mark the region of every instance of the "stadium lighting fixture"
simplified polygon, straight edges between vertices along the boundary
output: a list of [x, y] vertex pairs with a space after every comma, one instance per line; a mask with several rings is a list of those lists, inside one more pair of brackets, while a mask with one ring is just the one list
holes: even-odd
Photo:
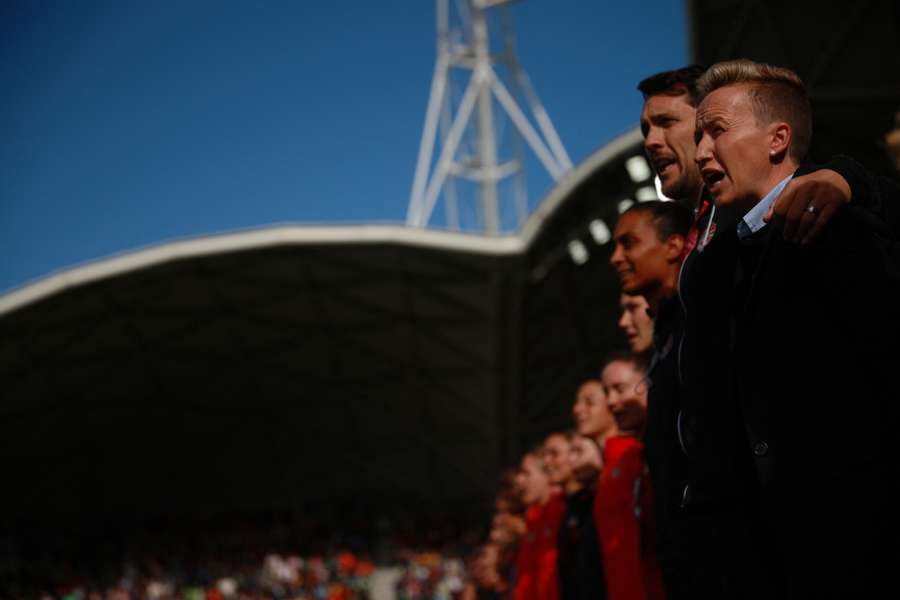
[[658, 200], [655, 188], [650, 186], [646, 186], [639, 188], [636, 192], [636, 199], [640, 202], [644, 202]]
[[589, 258], [589, 253], [584, 243], [577, 239], [569, 242], [568, 245], [568, 251], [571, 258], [575, 264], [580, 266], [586, 263]]
[[634, 205], [634, 201], [628, 198], [622, 200], [618, 203], [617, 207], [619, 214], [622, 214], [632, 206]]
[[602, 246], [609, 242], [612, 236], [608, 226], [602, 219], [594, 219], [589, 224], [589, 231], [595, 243]]
[[648, 179], [651, 175], [651, 171], [646, 159], [642, 156], [638, 155], [630, 158], [625, 162], [625, 167], [631, 179], [634, 183], [642, 182]]

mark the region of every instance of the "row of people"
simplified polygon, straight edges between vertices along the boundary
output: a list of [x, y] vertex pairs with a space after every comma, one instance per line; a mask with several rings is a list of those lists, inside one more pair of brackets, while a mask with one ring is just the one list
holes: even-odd
[[[599, 379], [582, 385], [574, 409], [578, 435], [555, 433], [522, 459], [518, 477], [519, 498], [526, 506], [524, 520], [499, 514], [492, 540], [497, 556], [513, 556], [503, 543], [518, 539], [517, 551], [491, 592], [520, 600], [566, 598], [811, 598], [871, 596], [888, 585], [900, 561], [900, 533], [895, 512], [900, 485], [898, 411], [892, 376], [900, 369], [900, 269], [897, 262], [900, 192], [893, 181], [872, 175], [848, 157], [839, 156], [817, 168], [806, 161], [812, 134], [812, 110], [802, 81], [788, 69], [738, 59], [704, 68], [693, 66], [648, 77], [638, 85], [645, 99], [641, 119], [646, 151], [669, 202], [642, 202], [622, 214], [615, 228], [610, 262], [622, 285], [621, 325], [633, 354], [609, 359]], [[580, 479], [592, 453], [586, 439], [601, 455], [599, 477]], [[605, 428], [591, 406], [607, 406], [616, 424]]]

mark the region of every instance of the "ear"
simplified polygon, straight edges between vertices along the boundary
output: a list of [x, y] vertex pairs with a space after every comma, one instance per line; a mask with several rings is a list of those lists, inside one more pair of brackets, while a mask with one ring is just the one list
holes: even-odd
[[787, 155], [792, 139], [793, 132], [791, 126], [785, 122], [776, 122], [771, 125], [769, 149], [770, 158], [772, 162], [780, 163]]
[[685, 237], [679, 234], [672, 234], [667, 239], [664, 246], [665, 250], [665, 257], [668, 262], [675, 262], [680, 261], [682, 256], [685, 245]]

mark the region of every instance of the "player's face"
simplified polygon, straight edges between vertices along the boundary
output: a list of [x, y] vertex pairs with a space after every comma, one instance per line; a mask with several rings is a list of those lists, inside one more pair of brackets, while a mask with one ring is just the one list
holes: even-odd
[[628, 340], [631, 351], [637, 354], [645, 353], [653, 344], [653, 321], [647, 312], [648, 304], [643, 296], [635, 296], [621, 293], [620, 300], [621, 315], [618, 324]]
[[696, 118], [696, 108], [690, 104], [690, 98], [686, 91], [677, 95], [659, 94], [648, 97], [645, 101], [640, 117], [641, 128], [644, 134], [644, 149], [660, 180], [662, 191], [668, 198], [692, 201], [698, 197], [702, 183], [695, 161], [694, 129]]
[[773, 166], [770, 158], [771, 126], [760, 126], [753, 112], [747, 85], [729, 85], [713, 91], [705, 97], [698, 108], [695, 135], [697, 144], [696, 161], [707, 189], [717, 205], [728, 206], [733, 205], [748, 209], [761, 199], [768, 190], [770, 176]]
[[631, 435], [639, 435], [642, 431], [646, 420], [647, 398], [647, 386], [643, 380], [643, 373], [630, 362], [622, 361], [614, 361], [605, 367], [603, 373], [603, 382], [612, 413], [621, 433]]
[[590, 380], [581, 385], [576, 394], [576, 398], [573, 408], [573, 415], [576, 429], [581, 436], [598, 436], [608, 432], [615, 427], [615, 422], [609, 408], [602, 382]]
[[545, 440], [542, 451], [545, 465], [551, 483], [559, 485], [564, 485], [571, 475], [571, 466], [569, 460], [569, 454], [570, 444], [563, 435], [551, 435]]
[[610, 262], [619, 278], [623, 292], [633, 295], [647, 295], [665, 284], [672, 268], [664, 242], [660, 238], [650, 213], [638, 210], [627, 212], [620, 217], [614, 229], [614, 247]]

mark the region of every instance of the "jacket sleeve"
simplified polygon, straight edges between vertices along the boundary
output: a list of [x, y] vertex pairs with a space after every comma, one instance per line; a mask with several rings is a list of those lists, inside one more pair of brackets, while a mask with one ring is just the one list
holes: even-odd
[[850, 210], [856, 213], [858, 218], [883, 236], [896, 241], [900, 240], [900, 187], [893, 181], [885, 177], [872, 174], [852, 158], [844, 155], [838, 155], [818, 168], [834, 170], [846, 180], [851, 190]]

